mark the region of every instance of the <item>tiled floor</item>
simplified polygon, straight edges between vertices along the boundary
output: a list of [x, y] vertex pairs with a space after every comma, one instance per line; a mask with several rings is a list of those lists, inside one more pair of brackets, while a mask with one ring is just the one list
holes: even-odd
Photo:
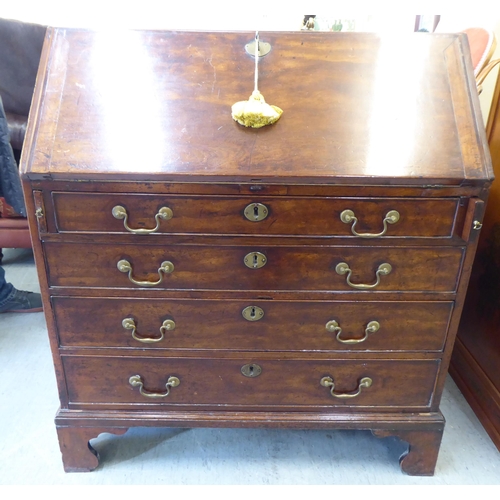
[[[271, 485], [278, 484], [327, 485], [378, 484], [413, 485], [469, 484], [500, 485], [500, 455], [451, 379], [447, 381], [441, 409], [447, 421], [435, 476], [428, 478], [410, 477], [399, 472], [398, 457], [406, 447], [395, 438], [379, 439], [364, 431], [318, 431], [211, 429], [178, 430], [137, 428], [129, 430], [124, 436], [102, 435], [93, 444], [101, 453], [101, 464], [95, 472], [84, 474], [67, 474], [63, 471], [53, 419], [58, 406], [58, 399], [43, 313], [29, 314], [0, 314], [0, 485], [36, 484], [41, 485], [106, 485], [159, 484]], [[5, 250], [4, 265], [8, 278], [17, 288], [35, 290], [39, 289], [32, 255], [29, 250]]]

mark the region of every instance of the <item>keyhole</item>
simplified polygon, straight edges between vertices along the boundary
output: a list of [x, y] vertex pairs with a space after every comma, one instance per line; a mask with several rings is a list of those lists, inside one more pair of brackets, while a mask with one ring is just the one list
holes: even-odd
[[243, 317], [248, 321], [252, 321], [251, 322], [260, 320], [264, 315], [264, 312], [260, 307], [256, 306], [249, 306], [245, 308], [244, 308], [242, 312]]
[[259, 376], [261, 374], [262, 370], [261, 366], [257, 364], [246, 364], [248, 365], [244, 365], [241, 369], [241, 373], [245, 376], [251, 378]]
[[248, 268], [253, 269], [257, 269], [262, 267], [266, 264], [267, 258], [262, 253], [258, 252], [251, 252], [244, 256], [244, 263]]
[[244, 211], [244, 215], [247, 220], [254, 222], [260, 221], [266, 218], [268, 214], [268, 210], [266, 206], [260, 203], [251, 203], [245, 207]]

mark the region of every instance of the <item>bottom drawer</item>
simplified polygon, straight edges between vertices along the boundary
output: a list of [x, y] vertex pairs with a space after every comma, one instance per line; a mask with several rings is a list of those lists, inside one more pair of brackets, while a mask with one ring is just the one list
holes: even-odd
[[335, 407], [352, 406], [358, 408], [402, 408], [422, 410], [430, 407], [440, 360], [326, 360], [292, 359], [280, 360], [251, 357], [212, 358], [104, 357], [66, 355], [62, 358], [66, 376], [70, 408], [96, 404], [112, 408], [132, 404], [137, 410], [142, 405], [159, 405], [169, 409], [181, 409], [178, 407], [225, 409], [235, 407], [246, 409], [281, 408], [288, 411], [323, 407], [326, 412]]

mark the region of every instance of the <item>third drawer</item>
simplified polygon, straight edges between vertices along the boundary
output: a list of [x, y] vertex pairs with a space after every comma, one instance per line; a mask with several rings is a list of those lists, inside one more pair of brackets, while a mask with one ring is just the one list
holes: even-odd
[[396, 302], [297, 301], [158, 299], [67, 297], [51, 297], [61, 346], [90, 347], [124, 347], [129, 348], [225, 350], [280, 351], [442, 351], [454, 302]]

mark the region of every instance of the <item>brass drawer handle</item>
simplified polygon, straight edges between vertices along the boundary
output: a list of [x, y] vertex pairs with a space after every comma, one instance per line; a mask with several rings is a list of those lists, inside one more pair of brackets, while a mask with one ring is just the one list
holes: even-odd
[[165, 335], [165, 331], [171, 331], [175, 329], [176, 325], [173, 320], [165, 320], [160, 328], [161, 336], [156, 338], [147, 337], [143, 337], [137, 336], [137, 331], [135, 322], [133, 318], [124, 318], [122, 322], [123, 328], [127, 330], [132, 330], [132, 338], [140, 342], [145, 343], [154, 343], [159, 342], [163, 340]]
[[330, 332], [334, 333], [337, 332], [336, 339], [340, 342], [346, 344], [356, 344], [364, 342], [370, 334], [377, 332], [380, 328], [380, 324], [376, 321], [370, 321], [367, 325], [364, 337], [359, 339], [344, 339], [340, 337], [342, 330], [337, 321], [331, 319], [326, 325], [326, 329]]
[[330, 392], [333, 397], [339, 398], [343, 399], [352, 398], [359, 396], [363, 388], [369, 388], [372, 384], [372, 379], [368, 377], [363, 377], [359, 382], [357, 390], [354, 392], [342, 393], [338, 393], [334, 392], [335, 386], [334, 380], [331, 377], [327, 376], [320, 379], [320, 384], [324, 387], [330, 387]]
[[133, 387], [139, 387], [140, 394], [146, 397], [153, 398], [160, 398], [167, 397], [170, 393], [170, 388], [178, 386], [180, 384], [180, 380], [176, 377], [172, 376], [169, 377], [166, 384], [166, 392], [162, 393], [157, 393], [148, 391], [143, 388], [144, 384], [140, 375], [134, 375], [129, 378], [129, 384]]
[[142, 228], [136, 229], [130, 228], [127, 223], [128, 218], [128, 214], [126, 210], [123, 206], [118, 205], [112, 208], [112, 213], [113, 217], [120, 220], [123, 219], [123, 222], [125, 229], [134, 234], [149, 234], [158, 231], [160, 224], [160, 220], [168, 220], [172, 218], [173, 214], [172, 210], [168, 207], [161, 207], [158, 212], [155, 216], [156, 224], [155, 228], [151, 229], [146, 229]]
[[380, 275], [388, 275], [392, 270], [392, 266], [388, 263], [384, 263], [379, 266], [376, 272], [376, 282], [373, 284], [355, 284], [350, 281], [352, 271], [347, 263], [342, 262], [342, 263], [337, 264], [335, 270], [339, 275], [343, 275], [347, 273], [346, 281], [349, 286], [356, 289], [372, 289], [376, 287], [380, 284]]
[[359, 221], [352, 210], [345, 210], [340, 214], [340, 218], [342, 222], [348, 224], [353, 223], [351, 229], [352, 234], [359, 237], [366, 238], [374, 238], [382, 236], [386, 234], [388, 228], [387, 224], [394, 224], [398, 222], [400, 218], [399, 212], [395, 210], [392, 210], [388, 212], [383, 220], [383, 228], [382, 232], [376, 234], [370, 233], [357, 233], [355, 229], [356, 223]]
[[162, 273], [167, 274], [174, 272], [174, 265], [169, 261], [164, 261], [158, 270], [159, 280], [155, 282], [145, 281], [141, 281], [135, 280], [132, 276], [133, 269], [129, 261], [125, 260], [121, 260], [117, 263], [117, 267], [119, 271], [124, 273], [128, 273], [128, 277], [130, 281], [134, 284], [139, 286], [150, 287], [158, 285], [163, 281], [163, 277]]

